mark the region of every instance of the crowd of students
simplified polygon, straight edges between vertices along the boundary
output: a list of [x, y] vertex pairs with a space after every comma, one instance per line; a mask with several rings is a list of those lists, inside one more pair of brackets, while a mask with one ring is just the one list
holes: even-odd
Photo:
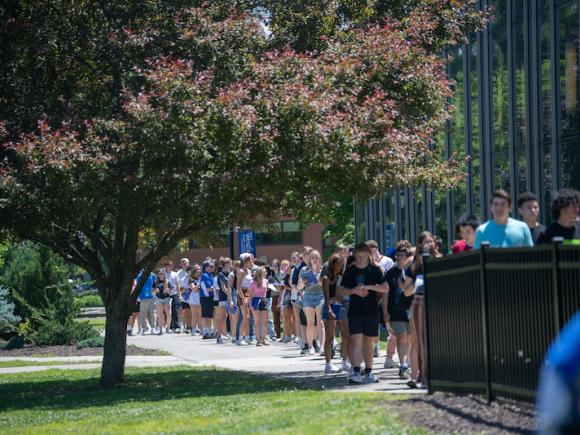
[[[214, 340], [220, 345], [229, 340], [237, 346], [269, 346], [274, 340], [284, 344], [295, 343], [301, 354], [313, 355], [319, 353], [325, 357], [325, 373], [349, 372], [349, 382], [356, 384], [379, 382], [373, 372], [373, 358], [379, 356], [379, 341], [381, 324], [388, 334], [384, 369], [398, 369], [399, 378], [406, 380], [409, 388], [425, 388], [426, 361], [423, 316], [424, 284], [422, 254], [427, 253], [435, 257], [442, 256], [440, 240], [427, 231], [420, 234], [414, 247], [407, 239], [399, 241], [389, 257], [381, 254], [375, 241], [362, 242], [350, 247], [340, 245], [325, 263], [320, 253], [310, 247], [304, 247], [301, 253], [294, 252], [288, 260], [254, 258], [253, 254], [243, 253], [236, 262], [229, 258], [207, 259], [200, 265], [191, 265], [187, 258], [181, 259], [179, 271], [169, 260], [161, 269], [149, 276], [140, 292], [137, 305], [128, 325], [128, 334], [132, 334], [134, 322], [138, 319], [140, 334], [159, 334], [186, 333]], [[580, 193], [566, 188], [557, 194], [552, 204], [553, 223], [548, 228], [538, 223], [539, 199], [529, 192], [520, 196], [516, 207], [525, 221], [510, 218], [511, 196], [503, 190], [493, 192], [490, 204], [493, 219], [481, 225], [474, 216], [462, 216], [457, 225], [457, 233], [462, 238], [453, 244], [451, 251], [457, 253], [480, 247], [484, 241], [495, 247], [529, 246], [552, 242], [553, 237], [562, 237], [569, 242], [580, 241], [579, 213], [580, 209]], [[340, 366], [332, 364], [334, 358], [340, 358]]]

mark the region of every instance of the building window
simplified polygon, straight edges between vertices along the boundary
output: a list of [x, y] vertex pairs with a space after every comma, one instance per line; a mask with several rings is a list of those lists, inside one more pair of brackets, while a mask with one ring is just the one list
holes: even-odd
[[285, 221], [283, 222], [277, 222], [265, 225], [262, 227], [256, 228], [256, 241], [257, 245], [284, 245], [288, 244], [292, 245], [297, 244], [302, 244], [303, 239], [302, 236], [302, 227], [300, 223], [295, 221]]

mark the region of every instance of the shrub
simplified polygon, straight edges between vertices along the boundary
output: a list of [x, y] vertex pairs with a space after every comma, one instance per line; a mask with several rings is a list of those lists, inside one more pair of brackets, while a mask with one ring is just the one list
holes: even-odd
[[75, 310], [80, 310], [81, 308], [96, 307], [100, 307], [104, 306], [101, 298], [99, 294], [87, 294], [82, 296], [74, 298], [74, 302]]
[[22, 319], [14, 314], [15, 304], [8, 301], [9, 295], [9, 289], [0, 285], [0, 328], [19, 322]]
[[74, 270], [53, 252], [46, 248], [32, 243], [26, 242], [11, 249], [6, 257], [5, 265], [0, 276], [0, 283], [11, 288], [16, 311], [25, 321], [18, 326], [19, 334], [24, 339], [37, 345], [69, 345], [85, 339], [95, 337], [99, 335], [98, 331], [87, 322], [76, 322], [75, 318], [79, 311], [73, 302], [73, 295], [72, 286], [68, 278]]
[[91, 348], [104, 347], [104, 337], [94, 337], [96, 338], [91, 338], [84, 340], [79, 341], [77, 344], [77, 348], [80, 349], [87, 348]]
[[6, 350], [19, 349], [23, 347], [24, 347], [25, 342], [23, 338], [16, 336], [14, 337], [13, 337], [4, 345], [3, 349]]
[[19, 329], [21, 336], [28, 341], [40, 346], [70, 345], [86, 339], [100, 337], [99, 331], [87, 322], [69, 321], [64, 323], [60, 323], [52, 319], [35, 319], [33, 322], [27, 321], [22, 324]]

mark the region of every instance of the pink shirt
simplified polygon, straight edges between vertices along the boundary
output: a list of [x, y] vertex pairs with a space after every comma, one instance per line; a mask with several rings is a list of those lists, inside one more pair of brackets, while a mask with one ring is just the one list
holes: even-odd
[[254, 298], [255, 297], [264, 298], [265, 297], [268, 285], [268, 280], [263, 278], [262, 287], [258, 287], [258, 286], [255, 280], [252, 281], [249, 288], [252, 292]]

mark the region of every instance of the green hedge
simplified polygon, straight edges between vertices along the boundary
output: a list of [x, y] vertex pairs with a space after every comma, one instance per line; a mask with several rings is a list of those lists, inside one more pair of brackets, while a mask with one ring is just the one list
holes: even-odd
[[75, 310], [80, 310], [80, 308], [97, 307], [102, 307], [103, 303], [100, 295], [96, 294], [89, 294], [81, 296], [74, 297], [74, 304]]

